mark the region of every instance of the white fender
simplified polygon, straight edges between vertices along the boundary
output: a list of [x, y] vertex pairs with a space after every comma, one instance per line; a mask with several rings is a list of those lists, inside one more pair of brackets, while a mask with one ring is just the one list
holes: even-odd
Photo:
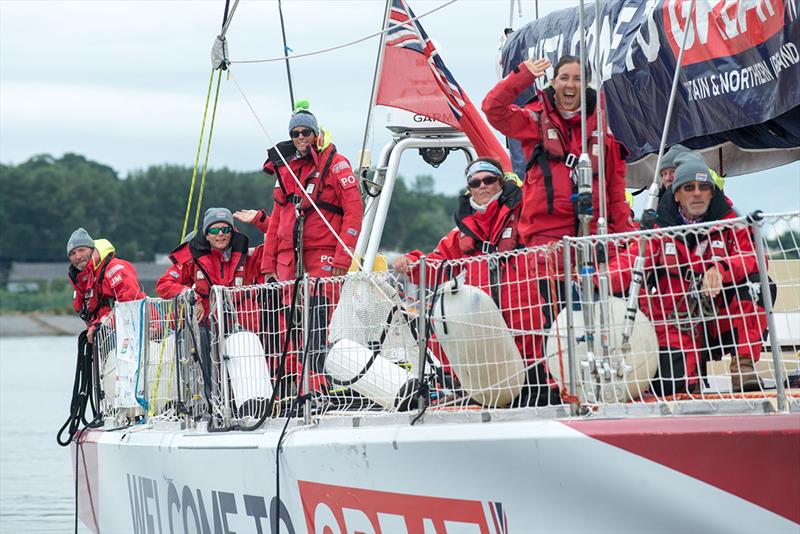
[[[393, 307], [402, 305], [396, 290], [384, 280], [377, 277], [368, 278], [354, 274], [343, 283], [338, 304], [332, 314], [329, 329], [329, 343], [334, 344], [340, 340], [349, 340], [365, 347], [380, 339], [387, 326], [386, 322]], [[416, 342], [403, 315], [397, 311], [393, 316], [387, 330], [381, 349], [382, 356], [394, 362], [409, 362], [413, 371], [416, 367], [418, 351]]]
[[[600, 386], [601, 392], [601, 400], [605, 402], [625, 402], [639, 398], [648, 387], [658, 368], [658, 342], [655, 330], [648, 318], [639, 310], [637, 310], [630, 341], [631, 349], [626, 355], [622, 350], [622, 333], [625, 311], [627, 304], [624, 299], [611, 297], [609, 303], [609, 336], [610, 356], [606, 366], [610, 370], [600, 382], [592, 384], [593, 388]], [[546, 346], [548, 368], [552, 377], [562, 386], [562, 360], [564, 365], [563, 375], [567, 388], [571, 383], [568, 361], [567, 312], [566, 307], [559, 314], [548, 335]], [[573, 314], [574, 333], [577, 362], [576, 368], [582, 377], [588, 364], [587, 346], [583, 339], [585, 333], [583, 312], [576, 310]], [[599, 348], [600, 305], [596, 302], [594, 310], [595, 324], [595, 343]], [[624, 376], [619, 376], [616, 370], [622, 370]], [[596, 353], [595, 358], [599, 362], [600, 355]], [[584, 391], [581, 398], [586, 398]], [[559, 339], [561, 351], [559, 356]]]
[[415, 389], [415, 381], [409, 371], [390, 361], [379, 354], [372, 360], [373, 352], [357, 342], [347, 339], [341, 339], [332, 346], [325, 360], [325, 372], [337, 382], [349, 382], [362, 373], [364, 374], [350, 385], [352, 389], [387, 409], [391, 410], [396, 409], [405, 410]]
[[227, 370], [236, 405], [241, 408], [247, 401], [252, 400], [261, 402], [271, 397], [273, 393], [272, 384], [262, 343], [256, 334], [248, 331], [240, 331], [226, 337], [224, 341], [224, 353], [227, 357]]
[[460, 281], [452, 280], [442, 285], [434, 300], [431, 321], [436, 336], [464, 390], [473, 400], [487, 407], [507, 407], [520, 393], [526, 378], [525, 365], [501, 312], [489, 295], [479, 288], [464, 284]]

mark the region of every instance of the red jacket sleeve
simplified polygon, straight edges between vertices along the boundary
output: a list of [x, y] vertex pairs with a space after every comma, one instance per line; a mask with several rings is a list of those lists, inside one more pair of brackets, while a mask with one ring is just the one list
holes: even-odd
[[264, 209], [260, 209], [255, 217], [252, 222], [261, 232], [265, 234], [268, 232], [270, 217]]
[[350, 249], [349, 253], [338, 240], [334, 255], [333, 268], [349, 269], [352, 260], [350, 255], [354, 254], [363, 219], [363, 206], [358, 182], [348, 161], [343, 157], [337, 157], [332, 169], [331, 182], [335, 183], [334, 187], [342, 208], [344, 212], [339, 236], [342, 242]]
[[187, 265], [183, 264], [173, 264], [167, 270], [158, 280], [156, 286], [156, 292], [158, 296], [164, 299], [170, 299], [175, 297], [186, 289], [191, 289], [194, 282], [193, 278], [189, 273], [191, 272]]
[[611, 233], [621, 233], [635, 230], [631, 214], [631, 209], [625, 198], [626, 178], [626, 163], [621, 156], [619, 144], [615, 139], [605, 154], [606, 158], [607, 209], [608, 215], [610, 219], [609, 226]]
[[141, 289], [136, 271], [131, 263], [116, 260], [107, 268], [102, 284], [102, 294], [113, 297], [117, 301], [122, 302], [131, 301], [143, 298], [146, 296]]
[[522, 92], [533, 84], [535, 77], [524, 64], [520, 64], [517, 68], [501, 81], [487, 94], [482, 103], [482, 109], [489, 123], [496, 129], [505, 135], [520, 140], [530, 140], [537, 143], [541, 137], [538, 124], [531, 110], [515, 105], [514, 101]]
[[276, 259], [278, 240], [278, 229], [280, 225], [280, 215], [281, 211], [280, 207], [276, 204], [273, 210], [272, 216], [269, 218], [269, 222], [264, 241], [264, 246], [262, 254], [260, 269], [262, 273], [277, 273], [277, 267]]
[[757, 261], [754, 247], [749, 230], [745, 226], [740, 226], [727, 231], [729, 237], [726, 243], [726, 249], [727, 257], [712, 260], [716, 265], [722, 276], [723, 283], [728, 284], [740, 282], [744, 280], [748, 275], [758, 271]]
[[[456, 227], [442, 238], [432, 252], [426, 255], [426, 261], [440, 262], [444, 260], [454, 260], [464, 257], [459, 245], [460, 232]], [[428, 280], [434, 280], [437, 272], [438, 265], [434, 266], [428, 264], [426, 271], [426, 276]], [[405, 255], [413, 262], [417, 262], [424, 255], [420, 250], [415, 250]], [[417, 283], [419, 276], [419, 266], [415, 265], [408, 274], [413, 283]]]

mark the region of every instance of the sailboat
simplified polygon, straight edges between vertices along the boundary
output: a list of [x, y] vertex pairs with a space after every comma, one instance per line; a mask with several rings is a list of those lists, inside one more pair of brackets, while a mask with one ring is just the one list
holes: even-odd
[[[562, 254], [564, 270], [547, 274], [567, 280], [566, 306], [548, 332], [513, 332], [484, 289], [467, 285], [459, 274], [486, 260], [512, 265], [530, 251], [489, 254], [478, 259], [437, 266], [451, 275], [406, 285], [380, 266], [380, 241], [402, 156], [412, 150], [435, 162], [455, 149], [473, 160], [482, 149], [445, 115], [467, 100], [436, 53], [422, 61], [451, 93], [441, 96], [441, 116], [393, 110], [388, 125], [393, 136], [372, 166], [359, 157], [368, 194], [362, 236], [353, 254], [358, 270], [343, 278], [213, 289], [210, 342], [204, 346], [188, 300], [149, 300], [117, 304], [115, 327], [99, 333], [92, 361], [94, 382], [87, 391], [102, 423], [78, 432], [73, 443], [80, 519], [95, 532], [387, 532], [656, 532], [671, 531], [796, 532], [800, 526], [800, 396], [798, 392], [798, 242], [780, 237], [800, 224], [800, 212], [744, 216], [727, 223], [752, 233], [760, 282], [747, 287], [764, 295], [770, 325], [760, 372], [765, 387], [754, 393], [735, 394], [712, 361], [698, 390], [678, 395], [652, 395], [647, 386], [654, 373], [652, 320], [639, 309], [626, 324], [630, 307], [587, 288], [574, 259], [587, 250], [622, 248], [633, 241], [683, 236], [680, 230], [647, 230], [639, 234], [572, 237], [536, 253]], [[726, 123], [721, 131], [695, 129], [706, 118], [692, 83], [682, 83], [669, 143], [686, 142], [731, 175], [798, 159], [800, 140], [780, 133], [796, 125], [798, 69], [791, 46], [800, 29], [792, 2], [710, 3], [698, 0], [693, 10], [696, 42], [678, 44], [690, 65], [716, 64], [714, 39], [732, 27], [709, 24], [700, 32], [701, 13], [718, 22], [736, 15], [741, 34], [751, 17], [765, 17], [762, 33], [749, 24], [754, 49], [781, 72], [771, 70], [779, 97], [765, 99], [760, 125]], [[584, 46], [604, 82], [610, 127], [615, 133], [659, 122], [634, 114], [645, 107], [624, 102], [624, 97], [656, 98], [643, 89], [655, 87], [661, 97], [672, 83], [658, 78], [676, 64], [677, 3], [652, 1], [631, 7], [622, 2], [604, 2], [596, 32], [610, 48]], [[503, 63], [508, 70], [535, 47], [537, 56], [556, 56], [574, 49], [576, 29], [593, 20], [581, 8], [558, 11], [517, 30], [504, 46]], [[524, 366], [512, 337], [533, 334], [547, 337], [548, 361], [561, 402], [513, 408]], [[332, 296], [325, 370], [337, 387], [314, 393], [305, 364], [290, 380], [281, 380], [287, 359], [309, 362], [310, 302], [321, 291]], [[665, 145], [659, 125], [645, 137], [619, 135], [630, 146], [631, 186], [647, 185]], [[387, 1], [379, 59], [401, 31], [424, 45], [427, 41], [405, 0]], [[744, 128], [772, 131], [763, 154], [740, 142]], [[241, 311], [263, 317], [261, 330], [248, 332], [236, 318]], [[224, 29], [215, 46], [218, 67], [228, 61]], [[588, 347], [589, 331], [597, 331], [598, 348]], [[718, 230], [701, 224], [696, 235]], [[636, 288], [632, 302], [648, 297]], [[772, 299], [769, 280], [778, 287]]]

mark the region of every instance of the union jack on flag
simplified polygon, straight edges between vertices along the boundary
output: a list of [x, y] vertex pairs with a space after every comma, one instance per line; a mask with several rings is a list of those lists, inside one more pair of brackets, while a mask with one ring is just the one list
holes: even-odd
[[389, 27], [387, 34], [386, 46], [402, 48], [412, 50], [425, 56], [439, 86], [447, 99], [451, 110], [458, 121], [462, 118], [465, 102], [461, 88], [445, 65], [433, 44], [411, 9], [404, 0], [393, 0], [389, 21]]
[[405, 0], [393, 0], [384, 43], [384, 58], [376, 100], [377, 104], [403, 109], [432, 119], [464, 132], [474, 147], [478, 155], [497, 159], [505, 170], [511, 170], [511, 164], [506, 150], [499, 142], [465, 92], [445, 65], [437, 50]]

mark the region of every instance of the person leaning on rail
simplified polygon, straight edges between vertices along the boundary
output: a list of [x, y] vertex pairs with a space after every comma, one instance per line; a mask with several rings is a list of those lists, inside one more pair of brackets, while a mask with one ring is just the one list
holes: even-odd
[[[490, 124], [506, 136], [519, 140], [528, 162], [523, 188], [523, 207], [519, 224], [520, 241], [527, 246], [547, 245], [566, 236], [575, 236], [578, 228], [576, 209], [572, 201], [576, 188], [572, 173], [582, 152], [580, 107], [585, 104], [587, 119], [587, 149], [594, 173], [593, 183], [594, 217], [591, 227], [594, 234], [599, 213], [598, 168], [599, 137], [597, 133], [597, 93], [588, 87], [584, 96], [580, 94], [581, 69], [579, 59], [573, 56], [563, 56], [555, 66], [551, 86], [539, 91], [525, 106], [516, 106], [513, 101], [551, 66], [547, 59], [524, 61], [494, 87], [483, 100], [482, 108]], [[631, 214], [625, 198], [626, 150], [606, 128], [603, 150], [607, 196], [607, 218], [609, 230], [614, 233], [634, 230]], [[562, 272], [562, 254], [541, 254], [539, 264], [540, 292], [547, 301], [555, 300], [563, 306], [563, 284], [556, 284], [557, 296], [551, 296], [549, 278]], [[546, 305], [548, 327], [553, 318], [550, 307]]]
[[114, 246], [106, 239], [93, 240], [83, 227], [77, 229], [71, 234], [66, 247], [70, 265], [68, 275], [73, 288], [73, 307], [87, 325], [87, 342], [92, 343], [98, 326], [110, 317], [110, 311], [115, 301], [125, 302], [144, 298], [135, 268], [128, 262], [117, 257]]
[[[172, 264], [158, 280], [156, 286], [156, 291], [159, 297], [167, 299], [173, 298], [185, 292], [193, 292], [196, 301], [194, 305], [195, 319], [203, 324], [210, 313], [210, 294], [213, 286], [237, 287], [253, 284], [259, 276], [258, 255], [250, 255], [248, 237], [236, 230], [231, 212], [225, 208], [209, 208], [204, 215], [201, 232], [190, 234], [183, 241], [169, 256]], [[239, 305], [236, 318], [240, 325], [252, 331], [258, 331], [257, 307]], [[240, 299], [249, 297], [241, 294]]]
[[[506, 252], [522, 247], [518, 232], [523, 193], [514, 180], [504, 180], [500, 163], [490, 158], [479, 158], [470, 164], [465, 171], [467, 183], [467, 195], [461, 196], [454, 217], [457, 226], [442, 239], [427, 258], [436, 261], [482, 256], [492, 252]], [[468, 263], [461, 267], [466, 273], [465, 283], [480, 288], [492, 296], [502, 313], [508, 327], [514, 330], [528, 332], [515, 336], [515, 342], [528, 367], [526, 386], [513, 404], [530, 406], [560, 403], [558, 390], [549, 386], [548, 374], [543, 361], [539, 363], [542, 339], [532, 332], [540, 330], [543, 321], [535, 277], [534, 257], [523, 254], [515, 257], [499, 260], [498, 267], [501, 271], [499, 282], [492, 283], [489, 264], [486, 260]], [[422, 256], [422, 252], [416, 250], [396, 258], [393, 264], [395, 270], [416, 279], [419, 268], [411, 266]], [[431, 269], [428, 280], [436, 280], [436, 271]], [[446, 364], [446, 353], [442, 359]]]
[[[662, 199], [657, 222], [659, 227], [681, 227], [678, 234], [662, 233], [648, 239], [645, 251], [645, 274], [648, 280], [648, 295], [641, 300], [641, 307], [654, 323], [660, 347], [658, 374], [651, 384], [651, 390], [660, 396], [690, 391], [696, 387], [705, 353], [731, 354], [732, 388], [736, 392], [758, 390], [760, 385], [753, 363], [759, 359], [766, 330], [766, 321], [753, 242], [746, 226], [723, 226], [691, 230], [695, 224], [732, 219], [736, 216], [721, 190], [716, 186], [701, 156], [688, 152], [675, 157], [675, 176], [668, 193]], [[622, 292], [630, 285], [633, 265], [638, 249], [638, 242], [628, 253], [619, 255], [609, 263], [613, 292]]]
[[[266, 238], [261, 268], [266, 280], [293, 280], [305, 273], [317, 278], [345, 275], [351, 264], [350, 251], [355, 250], [362, 223], [363, 207], [358, 182], [348, 160], [337, 151], [328, 132], [319, 127], [316, 117], [301, 105], [308, 105], [302, 102], [291, 116], [288, 127], [290, 140], [279, 143], [268, 151], [268, 157], [263, 166], [263, 172], [276, 178], [273, 194], [274, 206]], [[323, 284], [323, 290], [311, 296], [311, 334], [309, 352], [313, 370], [321, 373], [324, 368], [327, 323], [333, 297], [330, 284]], [[319, 391], [323, 381], [312, 375], [312, 386]]]

